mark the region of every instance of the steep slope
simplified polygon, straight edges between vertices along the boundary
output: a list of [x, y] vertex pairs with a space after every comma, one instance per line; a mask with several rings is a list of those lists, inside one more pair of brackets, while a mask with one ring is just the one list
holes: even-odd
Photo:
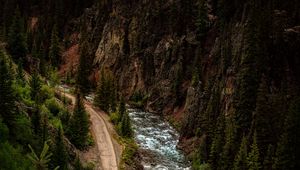
[[[93, 7], [88, 13], [89, 19], [87, 23], [88, 36], [92, 43], [91, 47], [95, 73], [104, 68], [112, 70], [118, 82], [119, 90], [128, 97], [140, 93], [148, 98], [144, 108], [150, 111], [166, 115], [173, 115], [181, 122], [182, 136], [182, 143], [190, 143], [184, 149], [188, 151], [192, 151], [190, 142], [195, 143], [199, 151], [193, 155], [201, 162], [211, 161], [214, 165], [219, 158], [213, 158], [214, 148], [218, 145], [217, 156], [222, 152], [232, 151], [226, 163], [233, 162], [243, 135], [254, 141], [255, 131], [257, 131], [258, 144], [261, 151], [261, 161], [267, 154], [268, 146], [277, 146], [283, 132], [280, 128], [283, 124], [290, 106], [299, 94], [300, 75], [299, 62], [299, 27], [300, 21], [298, 1], [272, 1], [260, 2], [253, 0], [236, 1], [170, 0], [157, 1], [143, 0], [120, 1], [114, 0]], [[265, 127], [261, 122], [269, 122], [270, 127]], [[110, 13], [101, 13], [102, 9]], [[205, 152], [201, 151], [204, 147]]]

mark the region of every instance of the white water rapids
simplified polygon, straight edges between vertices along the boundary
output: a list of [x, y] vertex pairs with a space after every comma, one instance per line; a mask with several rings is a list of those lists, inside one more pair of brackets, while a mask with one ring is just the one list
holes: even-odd
[[142, 111], [133, 109], [129, 109], [129, 114], [134, 131], [135, 135], [135, 142], [139, 145], [140, 151], [142, 158], [142, 163], [145, 170], [190, 170], [189, 165], [187, 161], [186, 161], [182, 152], [176, 148], [178, 142], [179, 136], [178, 132], [167, 122], [166, 122], [159, 116], [152, 113]]

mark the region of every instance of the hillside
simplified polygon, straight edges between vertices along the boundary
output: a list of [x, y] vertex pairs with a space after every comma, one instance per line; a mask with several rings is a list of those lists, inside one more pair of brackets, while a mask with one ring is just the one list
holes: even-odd
[[[179, 142], [177, 146], [191, 163], [191, 169], [261, 169], [270, 170], [299, 169], [300, 152], [297, 145], [299, 143], [300, 93], [300, 3], [296, 0], [283, 1], [279, 0], [266, 1], [250, 0], [133, 0], [72, 1], [67, 0], [19, 1], [2, 0], [0, 10], [3, 14], [1, 20], [1, 47], [8, 68], [10, 62], [21, 65], [27, 73], [33, 75], [36, 69], [44, 80], [57, 80], [56, 84], [67, 84], [75, 89], [73, 93], [87, 99], [93, 95], [94, 105], [108, 114], [119, 135], [119, 139], [126, 149], [122, 167], [126, 169], [140, 169], [143, 164], [145, 152], [134, 144], [140, 142], [135, 130], [136, 123], [130, 111], [126, 111], [125, 103], [133, 107], [162, 116], [164, 120], [170, 123], [179, 133]], [[1, 118], [5, 127], [12, 128], [3, 111]], [[28, 106], [26, 97], [15, 102]], [[16, 139], [6, 139], [10, 145], [14, 145]], [[17, 146], [28, 144], [17, 141]], [[66, 138], [72, 139], [72, 135], [66, 133]], [[34, 119], [25, 111], [29, 116], [29, 120]], [[12, 81], [18, 81], [16, 76]], [[33, 96], [29, 100], [35, 100]]]

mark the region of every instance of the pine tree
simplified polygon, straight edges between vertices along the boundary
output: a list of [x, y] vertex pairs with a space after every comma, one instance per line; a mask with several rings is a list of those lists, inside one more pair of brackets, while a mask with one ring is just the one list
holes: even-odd
[[49, 53], [49, 57], [51, 62], [54, 67], [58, 67], [60, 63], [61, 60], [60, 47], [58, 34], [57, 27], [58, 26], [54, 25], [52, 30], [51, 37], [51, 44]]
[[237, 143], [237, 132], [236, 125], [234, 119], [230, 117], [226, 122], [225, 135], [225, 145], [224, 145], [220, 160], [220, 168], [221, 166], [224, 170], [228, 170], [231, 169], [232, 163], [230, 163], [234, 161], [234, 156], [237, 151], [238, 148], [236, 147]]
[[268, 94], [268, 87], [266, 81], [263, 80], [260, 85], [257, 96], [256, 104], [256, 108], [254, 116], [254, 124], [257, 135], [257, 145], [260, 151], [262, 157], [264, 157], [265, 152], [267, 152], [268, 146], [272, 141], [273, 130], [271, 121], [273, 116], [272, 108], [272, 104], [270, 101]]
[[30, 93], [31, 99], [35, 101], [38, 104], [40, 101], [40, 95], [39, 97], [41, 86], [41, 82], [37, 69], [35, 69], [35, 70], [30, 81], [30, 85], [31, 89]]
[[219, 162], [221, 153], [222, 153], [222, 146], [223, 148], [225, 141], [224, 143], [224, 138], [225, 120], [225, 115], [221, 113], [218, 118], [217, 123], [214, 134], [213, 140], [211, 145], [209, 158], [209, 162], [211, 165], [213, 169], [217, 169], [218, 167]]
[[25, 61], [25, 59], [27, 52], [26, 35], [25, 37], [24, 30], [23, 21], [22, 21], [20, 13], [18, 8], [17, 8], [12, 24], [9, 31], [8, 40], [8, 50], [13, 57], [15, 61], [19, 61], [17, 60], [22, 59], [22, 61]]
[[239, 151], [236, 156], [234, 163], [234, 168], [232, 169], [237, 170], [248, 170], [247, 165], [247, 141], [246, 137], [243, 137], [242, 140]]
[[15, 130], [14, 126], [16, 119], [16, 109], [15, 111], [16, 105], [15, 106], [16, 99], [14, 93], [13, 86], [12, 88], [13, 81], [13, 77], [11, 73], [11, 71], [8, 66], [7, 56], [4, 53], [2, 49], [0, 49], [0, 98], [0, 117], [2, 117], [4, 122], [13, 133], [14, 128]]
[[41, 132], [41, 114], [39, 110], [38, 106], [35, 107], [37, 107], [34, 111], [32, 115], [31, 120], [34, 132], [35, 132], [35, 134], [39, 136]]
[[17, 71], [17, 75], [16, 79], [18, 84], [23, 87], [24, 87], [26, 83], [25, 78], [25, 77], [24, 73], [21, 59], [19, 59]]
[[271, 170], [272, 168], [273, 162], [274, 152], [274, 148], [271, 144], [270, 146], [269, 144], [266, 156], [264, 158], [263, 166], [263, 170]]
[[197, 17], [196, 24], [197, 30], [196, 28], [197, 38], [198, 40], [202, 40], [206, 34], [206, 33], [208, 29], [208, 22], [207, 9], [206, 5], [205, 0], [200, 0], [199, 3], [198, 15]]
[[251, 170], [257, 170], [261, 169], [261, 167], [259, 151], [256, 140], [256, 131], [253, 136], [253, 142], [251, 146], [251, 150], [247, 158], [248, 165], [248, 169]]
[[121, 134], [123, 137], [127, 137], [128, 138], [132, 137], [132, 133], [133, 134], [130, 120], [129, 116], [127, 112], [125, 112], [122, 117], [121, 124]]
[[248, 133], [251, 126], [252, 118], [252, 113], [255, 109], [257, 90], [259, 84], [258, 79], [258, 74], [256, 66], [256, 60], [258, 57], [257, 34], [256, 25], [255, 19], [251, 16], [249, 19], [247, 26], [247, 31], [245, 43], [246, 43], [245, 54], [242, 56], [241, 67], [242, 68], [238, 76], [238, 86], [235, 98], [235, 103], [234, 103], [236, 111], [235, 114], [235, 120], [236, 120], [238, 136]]
[[41, 44], [39, 48], [38, 55], [40, 62], [39, 66], [40, 70], [40, 74], [43, 76], [47, 76], [46, 66], [47, 64], [46, 60], [47, 56], [47, 53], [45, 49], [44, 48], [43, 44]]
[[[48, 163], [49, 163], [51, 159], [50, 158], [52, 155], [52, 153], [48, 152], [49, 150], [49, 146], [46, 141], [44, 144], [44, 145], [43, 149], [40, 155], [38, 156], [31, 146], [29, 144], [30, 151], [31, 149], [31, 153], [32, 154], [28, 155], [28, 157], [32, 162], [37, 170], [48, 170]], [[59, 169], [57, 168], [55, 168], [55, 170]]]
[[77, 84], [78, 88], [83, 95], [87, 95], [90, 90], [90, 83], [89, 79], [90, 67], [91, 69], [88, 59], [88, 44], [85, 40], [81, 45], [80, 50], [80, 56], [79, 63], [77, 71], [76, 86]]
[[104, 72], [104, 70], [102, 70], [100, 80], [97, 89], [95, 101], [95, 104], [99, 107], [104, 111], [107, 112], [112, 111], [112, 112], [116, 110], [116, 98], [117, 100], [116, 87], [114, 81], [114, 79], [111, 72], [109, 71]]
[[118, 111], [119, 117], [119, 123], [122, 119], [123, 115], [127, 114], [126, 113], [126, 110], [125, 101], [123, 97], [121, 97], [121, 101], [120, 102]]
[[110, 83], [109, 88], [110, 86], [110, 110], [111, 112], [115, 112], [116, 110], [117, 105], [117, 101], [116, 86], [115, 81], [113, 77], [112, 76]]
[[82, 149], [86, 146], [86, 142], [88, 137], [89, 129], [89, 119], [84, 107], [80, 94], [77, 94], [76, 103], [73, 114], [73, 116], [71, 119], [70, 126], [70, 130], [69, 134], [71, 141], [77, 148]]
[[276, 154], [274, 165], [274, 169], [277, 170], [285, 170], [300, 169], [300, 162], [298, 161], [300, 158], [300, 152], [299, 148], [300, 138], [299, 140], [300, 132], [300, 98], [296, 98], [291, 104], [288, 111], [284, 126], [284, 130], [279, 141], [277, 145]]
[[68, 157], [66, 149], [64, 142], [63, 134], [63, 130], [61, 126], [59, 126], [55, 140], [52, 159], [52, 165], [53, 163], [54, 167], [59, 166], [60, 168], [58, 169], [63, 170], [67, 170], [67, 165]]

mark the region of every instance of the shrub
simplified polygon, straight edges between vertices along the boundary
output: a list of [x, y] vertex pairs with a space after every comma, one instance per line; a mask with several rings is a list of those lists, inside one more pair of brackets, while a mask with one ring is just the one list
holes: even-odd
[[120, 119], [120, 116], [118, 112], [112, 112], [110, 115], [110, 119], [113, 124], [117, 125]]
[[54, 116], [57, 116], [58, 114], [62, 109], [62, 108], [58, 102], [57, 102], [55, 98], [51, 98], [51, 99], [46, 100], [45, 104], [46, 106], [49, 110]]
[[48, 99], [50, 99], [54, 97], [54, 90], [48, 86], [47, 85], [43, 85], [41, 88], [40, 93], [41, 101], [43, 102], [47, 100]]

